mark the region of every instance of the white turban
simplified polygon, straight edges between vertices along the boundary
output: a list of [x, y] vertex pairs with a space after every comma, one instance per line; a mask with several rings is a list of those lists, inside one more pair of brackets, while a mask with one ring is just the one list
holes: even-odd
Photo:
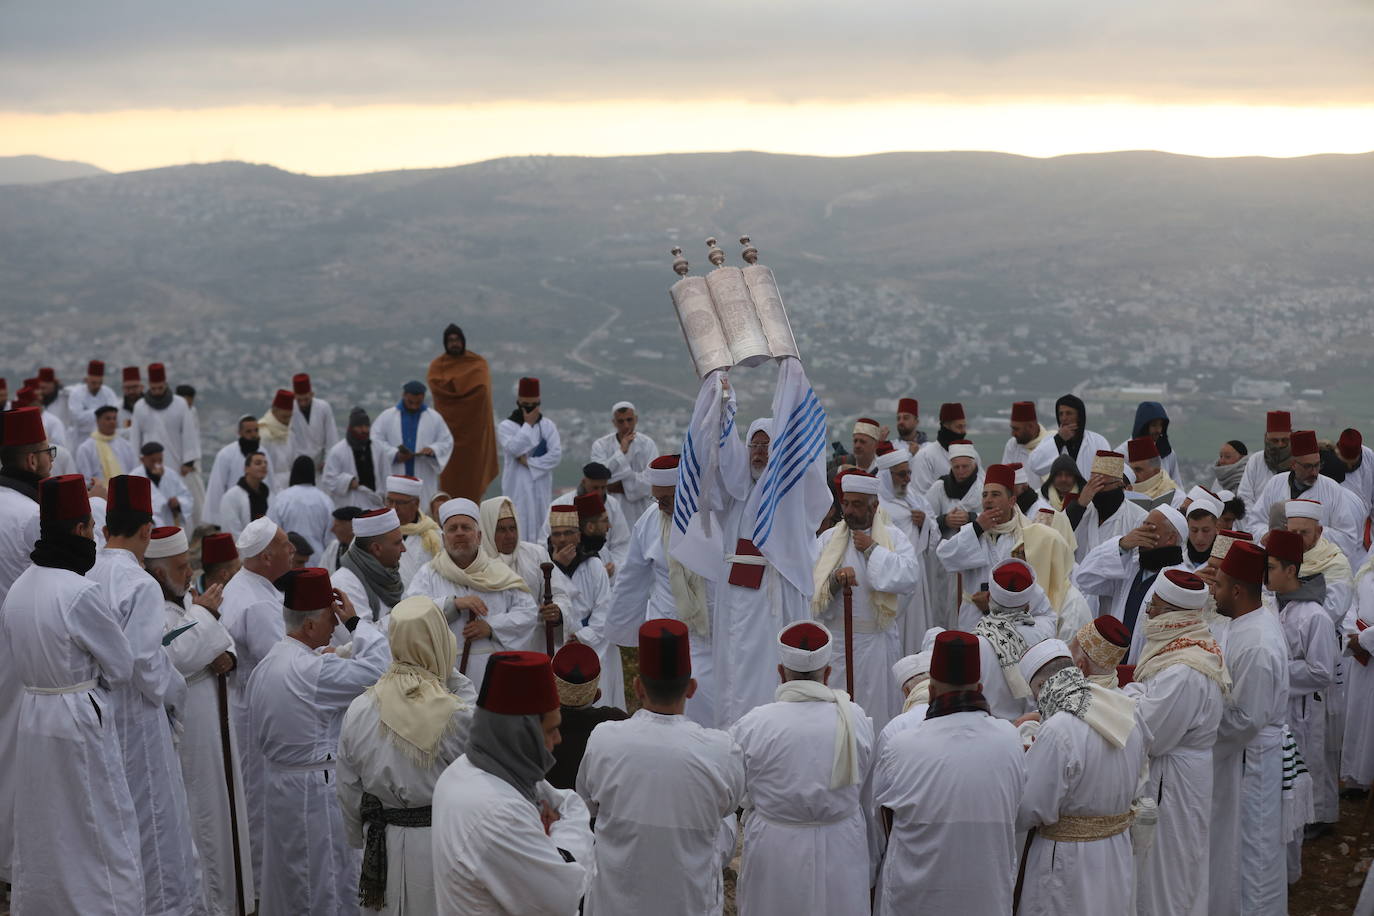
[[480, 519], [480, 511], [477, 505], [470, 499], [459, 497], [448, 500], [441, 504], [439, 512], [439, 521], [441, 525], [446, 524], [447, 520], [457, 515], [465, 515], [476, 521]]
[[1177, 607], [1189, 610], [1200, 610], [1206, 603], [1208, 596], [1208, 590], [1204, 587], [1200, 589], [1188, 589], [1176, 583], [1171, 579], [1167, 571], [1155, 580], [1155, 594], [1164, 601]]
[[876, 467], [881, 470], [886, 470], [908, 462], [912, 456], [906, 448], [902, 447], [877, 456], [875, 460]]
[[386, 478], [386, 492], [402, 494], [418, 498], [422, 496], [423, 481], [410, 477], [391, 475]]
[[164, 536], [158, 538], [156, 530], [145, 552], [145, 559], [157, 559], [171, 557], [186, 553], [189, 547], [185, 532], [180, 528], [174, 528]]
[[773, 418], [769, 417], [761, 417], [754, 420], [749, 427], [745, 439], [746, 446], [751, 443], [755, 433], [761, 431], [768, 435], [771, 440], [773, 434], [772, 427]]
[[241, 558], [246, 559], [256, 556], [270, 544], [279, 529], [277, 524], [265, 516], [249, 523], [240, 534], [236, 541], [236, 547]]
[[859, 493], [873, 495], [879, 495], [879, 480], [861, 473], [851, 473], [842, 477], [840, 483], [844, 494]]
[[1072, 658], [1068, 645], [1064, 641], [1054, 638], [1042, 640], [1029, 647], [1022, 657], [1019, 663], [1019, 672], [1028, 684], [1041, 667], [1055, 658], [1063, 657], [1068, 659]]
[[1176, 509], [1169, 505], [1162, 504], [1151, 510], [1160, 512], [1177, 532], [1180, 541], [1186, 540], [1188, 533], [1188, 527], [1187, 522], [1183, 515]]
[[1189, 516], [1198, 511], [1204, 511], [1219, 519], [1223, 511], [1222, 504], [1210, 496], [1205, 494], [1192, 500], [1188, 507], [1187, 512]]
[[892, 665], [892, 672], [896, 686], [899, 691], [908, 681], [917, 676], [929, 674], [932, 653], [929, 649], [921, 652], [903, 657]]
[[364, 515], [353, 520], [352, 526], [355, 537], [375, 537], [400, 528], [399, 518], [394, 509], [387, 509], [386, 511], [375, 515]]
[[1320, 522], [1322, 505], [1319, 501], [1305, 499], [1292, 499], [1285, 502], [1285, 519], [1305, 518]]
[[637, 413], [636, 409], [634, 404], [628, 401], [622, 400], [614, 404], [612, 408], [613, 415], [623, 410], [635, 411]]
[[971, 459], [976, 462], [980, 459], [974, 446], [970, 444], [960, 444], [956, 443], [951, 445], [947, 451], [951, 460], [962, 457]]
[[[818, 671], [826, 667], [831, 662], [834, 642], [829, 630], [820, 623], [811, 620], [787, 625], [778, 633], [777, 642], [781, 664], [789, 670], [802, 673]], [[784, 636], [795, 627], [815, 628], [823, 633], [826, 642], [814, 649], [805, 649], [789, 645], [784, 640]]]

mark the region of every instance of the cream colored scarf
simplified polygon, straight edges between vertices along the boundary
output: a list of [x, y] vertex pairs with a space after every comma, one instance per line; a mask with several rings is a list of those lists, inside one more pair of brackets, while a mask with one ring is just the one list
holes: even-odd
[[114, 477], [123, 475], [125, 471], [109, 443], [115, 440], [116, 435], [105, 435], [96, 430], [91, 433], [90, 438], [95, 441], [103, 478], [108, 481]]
[[1119, 689], [1119, 680], [1118, 676], [1114, 671], [1109, 673], [1089, 675], [1085, 676], [1088, 682], [1109, 690]]
[[821, 682], [805, 680], [793, 680], [782, 683], [775, 692], [775, 700], [779, 702], [824, 702], [833, 703], [837, 706], [836, 726], [830, 788], [837, 789], [857, 784], [860, 780], [856, 733], [854, 727], [854, 709], [846, 692], [828, 687]]
[[1046, 438], [1051, 437], [1054, 433], [1046, 427], [1042, 425], [1038, 434], [1030, 441], [1022, 445], [1028, 454], [1033, 452]]
[[1134, 673], [1135, 680], [1143, 683], [1170, 665], [1182, 664], [1197, 670], [1216, 682], [1224, 694], [1230, 691], [1231, 679], [1220, 649], [1200, 611], [1174, 611], [1147, 618], [1144, 623], [1146, 643]]
[[1351, 581], [1351, 569], [1348, 560], [1342, 551], [1323, 536], [1312, 548], [1305, 553], [1299, 573], [1300, 577], [1305, 578], [1322, 573], [1329, 582]]
[[915, 706], [929, 703], [929, 677], [914, 687], [913, 687], [904, 701], [903, 705], [902, 712], [906, 712]]
[[700, 636], [710, 636], [710, 623], [706, 595], [707, 588], [701, 576], [689, 570], [670, 555], [669, 548], [671, 518], [669, 514], [659, 511], [663, 555], [668, 564], [669, 578], [678, 619], [687, 626], [690, 632]]
[[270, 410], [258, 419], [260, 441], [277, 443], [286, 442], [289, 437], [289, 427], [278, 420]]
[[388, 635], [393, 660], [391, 666], [367, 692], [376, 702], [383, 732], [408, 759], [422, 767], [432, 766], [440, 741], [457, 726], [453, 715], [467, 705], [447, 690], [446, 679], [458, 655], [457, 640], [435, 602], [427, 596], [414, 596], [397, 603], [390, 613]]
[[429, 516], [421, 513], [415, 523], [401, 525], [399, 529], [403, 537], [418, 535], [425, 550], [435, 557], [445, 552], [442, 543], [442, 530], [436, 522]]
[[456, 585], [480, 591], [493, 592], [508, 590], [519, 590], [529, 592], [527, 584], [519, 574], [500, 561], [490, 557], [479, 550], [475, 559], [466, 569], [460, 568], [453, 561], [446, 550], [441, 548], [435, 554], [429, 565], [447, 581]]
[[1162, 467], [1160, 472], [1142, 483], [1138, 482], [1130, 486], [1131, 491], [1142, 495], [1152, 500], [1160, 497], [1169, 492], [1178, 489], [1177, 485]]
[[[846, 523], [842, 519], [833, 527], [831, 536], [813, 568], [813, 596], [811, 607], [813, 617], [819, 617], [825, 613], [833, 596], [831, 585], [835, 571], [839, 569], [852, 538]], [[886, 629], [897, 617], [897, 598], [892, 593], [870, 590], [870, 598], [875, 608], [877, 629]], [[889, 550], [893, 547], [888, 527], [876, 520], [870, 532], [875, 544]]]

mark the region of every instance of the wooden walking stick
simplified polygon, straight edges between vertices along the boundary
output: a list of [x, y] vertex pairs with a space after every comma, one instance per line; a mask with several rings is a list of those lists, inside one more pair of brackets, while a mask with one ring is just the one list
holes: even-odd
[[238, 916], [245, 916], [244, 883], [238, 826], [237, 803], [234, 782], [233, 757], [231, 741], [226, 674], [217, 674], [216, 679], [222, 756], [229, 803], [233, 861], [236, 884], [235, 893], [238, 903]]
[[[459, 667], [459, 672], [465, 675], [468, 663], [472, 642], [472, 638], [465, 638], [461, 655]], [[468, 622], [472, 622], [475, 618], [475, 612], [470, 610], [468, 618]]]
[[[551, 575], [555, 565], [549, 561], [540, 564], [544, 582], [543, 595], [543, 605], [548, 605], [553, 603]], [[545, 635], [546, 653], [552, 658], [555, 651], [555, 639], [554, 632], [558, 623], [551, 621], [545, 621]]]
[[852, 699], [854, 695], [853, 644], [853, 607], [852, 588], [847, 583], [843, 588], [843, 601], [846, 673], [846, 681], [847, 691]]

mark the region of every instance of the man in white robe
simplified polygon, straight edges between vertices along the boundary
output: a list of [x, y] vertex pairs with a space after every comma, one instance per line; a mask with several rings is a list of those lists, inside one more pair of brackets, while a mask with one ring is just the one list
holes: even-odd
[[177, 396], [167, 384], [165, 369], [160, 362], [148, 365], [148, 389], [133, 409], [131, 432], [131, 444], [138, 448], [151, 441], [159, 442], [164, 446], [169, 473], [178, 473], [183, 476], [195, 472], [196, 465], [201, 458], [201, 444], [199, 427], [185, 400]]
[[517, 408], [497, 425], [497, 437], [502, 459], [501, 492], [512, 500], [522, 530], [533, 533], [540, 529], [544, 513], [552, 497], [552, 475], [561, 460], [561, 439], [555, 423], [542, 415], [539, 379], [534, 378], [520, 378], [517, 394]]
[[1015, 722], [1034, 708], [1034, 693], [1021, 672], [1020, 662], [1030, 647], [1055, 635], [1047, 620], [1039, 625], [1030, 610], [1032, 603], [1043, 594], [1036, 582], [1034, 572], [1022, 559], [1008, 559], [989, 571], [988, 580], [987, 608], [971, 631], [978, 638], [983, 689], [990, 713], [996, 717]]
[[82, 474], [90, 483], [133, 472], [139, 463], [139, 452], [124, 438], [118, 435], [118, 410], [115, 406], [104, 405], [95, 409], [92, 426], [86, 436], [73, 451], [78, 473]]
[[652, 912], [666, 916], [707, 916], [724, 912], [723, 867], [733, 854], [735, 835], [732, 815], [744, 799], [744, 755], [727, 733], [699, 726], [684, 715], [686, 701], [695, 688], [688, 627], [678, 619], [647, 620], [639, 629], [640, 670], [634, 686], [642, 708], [625, 721], [602, 723], [593, 730], [577, 778], [577, 790], [596, 819], [596, 841], [591, 881], [583, 907], [587, 916], [628, 916]]
[[[948, 471], [926, 489], [925, 498], [930, 507], [939, 536], [943, 540], [955, 537], [980, 512], [983, 489], [983, 474], [975, 447], [966, 440], [959, 440], [948, 445]], [[949, 628], [957, 627], [963, 595], [975, 590], [974, 586], [960, 581], [957, 573], [951, 574], [940, 558], [938, 544], [935, 552], [927, 551], [925, 567], [930, 581], [929, 589], [932, 605], [932, 623]]]
[[439, 604], [464, 649], [467, 666], [464, 673], [479, 682], [491, 654], [508, 649], [526, 649], [534, 637], [538, 617], [537, 599], [517, 572], [481, 550], [480, 509], [468, 499], [456, 498], [444, 502], [440, 508], [444, 547], [409, 581], [404, 597], [426, 595]]
[[[549, 535], [549, 521], [544, 522], [544, 533], [538, 542], [523, 540], [513, 503], [507, 495], [485, 499], [479, 508], [482, 550], [489, 556], [502, 561], [523, 579], [531, 595], [542, 601], [544, 578], [542, 568], [544, 564], [552, 562], [548, 548], [544, 545]], [[542, 643], [538, 646], [528, 646], [531, 650], [542, 651]], [[555, 507], [550, 507], [549, 514], [553, 513]], [[542, 630], [539, 635], [542, 641]]]
[[397, 515], [393, 509], [374, 509], [355, 518], [352, 523], [353, 537], [340, 556], [336, 570], [330, 570], [331, 580], [336, 588], [348, 596], [358, 612], [386, 631], [388, 627], [384, 624], [394, 606], [402, 599], [405, 587], [400, 571], [401, 560], [406, 550]]
[[950, 913], [1011, 913], [1016, 860], [1015, 824], [1026, 778], [1021, 738], [1012, 724], [990, 716], [981, 693], [978, 642], [971, 634], [950, 630], [937, 635], [932, 652], [929, 688], [931, 704], [921, 724], [892, 736], [873, 767], [873, 798], [889, 830], [887, 850], [878, 884], [874, 912], [880, 916], [943, 916]]
[[[263, 853], [264, 870], [261, 881], [260, 916], [342, 916], [358, 912], [357, 880], [362, 856], [351, 846], [343, 821], [335, 770], [341, 724], [347, 707], [382, 675], [390, 661], [387, 640], [371, 623], [357, 615], [346, 596], [332, 588], [327, 572], [317, 567], [292, 571], [284, 586], [283, 613], [285, 635], [256, 667], [247, 686], [254, 742], [265, 761]], [[331, 642], [337, 625], [352, 632], [351, 651], [347, 658], [341, 653], [319, 653]]]
[[1367, 561], [1356, 574], [1354, 599], [1341, 633], [1343, 646], [1342, 660], [1348, 670], [1347, 695], [1349, 701], [1343, 738], [1340, 777], [1351, 784], [1364, 787], [1374, 783], [1374, 701], [1374, 667], [1370, 664], [1374, 647], [1374, 587], [1374, 562]]
[[853, 425], [851, 455], [854, 465], [867, 474], [873, 475], [876, 469], [874, 465], [878, 441], [886, 441], [886, 437], [877, 421], [867, 417], [859, 417]]
[[575, 791], [555, 789], [542, 778], [554, 763], [552, 751], [559, 743], [560, 703], [548, 657], [534, 652], [502, 652], [492, 657], [479, 693], [466, 752], [446, 769], [433, 790], [432, 854], [439, 913], [472, 916], [569, 916], [578, 910], [592, 862], [592, 838], [587, 807]]
[[294, 456], [290, 425], [294, 416], [295, 398], [290, 390], [278, 389], [266, 413], [259, 417], [257, 422], [260, 439], [260, 449], [268, 458], [271, 469], [267, 482], [274, 491], [284, 490], [287, 486]]
[[305, 456], [310, 458], [318, 470], [322, 469], [325, 456], [330, 447], [339, 440], [337, 425], [331, 406], [325, 401], [315, 396], [309, 374], [297, 372], [292, 379], [295, 407], [289, 423], [291, 458]]
[[309, 540], [312, 550], [307, 566], [319, 566], [329, 538], [333, 520], [333, 501], [315, 483], [316, 465], [307, 455], [298, 455], [294, 461], [287, 487], [275, 493], [268, 511], [268, 517], [289, 532], [296, 532]]
[[394, 461], [395, 451], [371, 436], [371, 424], [367, 414], [361, 407], [354, 407], [350, 414], [344, 438], [333, 444], [326, 458], [320, 485], [331, 496], [338, 507], [351, 506], [366, 510], [380, 508], [383, 504], [386, 471]]
[[913, 397], [903, 397], [898, 399], [894, 428], [897, 435], [888, 441], [893, 449], [906, 451], [909, 456], [914, 456], [927, 441], [927, 435], [919, 429], [920, 420], [919, 401]]
[[[600, 533], [606, 538], [604, 546], [599, 552], [609, 575], [613, 577], [616, 570], [628, 554], [630, 536], [638, 516], [627, 518], [622, 503], [622, 498], [611, 493], [609, 489], [611, 474], [609, 468], [596, 462], [591, 462], [582, 467], [582, 478], [574, 491], [554, 497], [549, 505], [571, 504], [575, 498], [595, 494], [602, 498], [607, 521], [606, 530]], [[541, 527], [535, 542], [540, 544], [549, 537], [549, 526], [546, 512], [541, 523]]]
[[424, 482], [418, 478], [392, 475], [386, 478], [385, 489], [385, 506], [396, 513], [406, 548], [400, 559], [400, 572], [402, 580], [408, 585], [419, 571], [443, 550], [443, 538], [439, 523], [421, 510]]
[[193, 837], [201, 859], [204, 881], [204, 896], [211, 916], [230, 916], [251, 909], [254, 899], [246, 800], [237, 753], [238, 736], [234, 734], [228, 702], [227, 675], [235, 666], [234, 643], [218, 616], [223, 587], [212, 585], [204, 595], [188, 594], [192, 572], [186, 537], [181, 528], [156, 528], [145, 555], [145, 567], [158, 584], [164, 597], [163, 638], [167, 655], [186, 680], [187, 690], [180, 721], [185, 729], [176, 744], [187, 795]]
[[636, 407], [630, 401], [621, 401], [612, 406], [612, 420], [616, 431], [596, 439], [591, 446], [590, 461], [606, 466], [611, 472], [609, 491], [623, 505], [624, 515], [631, 526], [649, 507], [653, 501], [647, 474], [649, 463], [660, 454], [658, 447], [652, 438], [638, 431], [638, 419]]
[[164, 463], [165, 453], [159, 443], [149, 442], [142, 447], [138, 463], [127, 472], [132, 476], [146, 477], [152, 485], [152, 494], [155, 524], [161, 527], [178, 526], [179, 520], [189, 526], [195, 514], [195, 501], [182, 475], [168, 472]]
[[1127, 441], [1125, 449], [1132, 479], [1127, 498], [1140, 504], [1147, 509], [1164, 502], [1177, 508], [1184, 501], [1185, 491], [1169, 475], [1165, 468], [1155, 440], [1147, 435]]
[[1293, 428], [1289, 411], [1268, 411], [1266, 417], [1266, 429], [1264, 435], [1263, 453], [1250, 455], [1235, 494], [1243, 501], [1249, 517], [1265, 487], [1275, 474], [1288, 471], [1291, 466], [1291, 439]]
[[[589, 529], [606, 519], [600, 494], [588, 494], [577, 499], [572, 506], [555, 506], [550, 511], [549, 555], [555, 568], [551, 579], [552, 601], [545, 605], [541, 592], [541, 621], [554, 623], [553, 644], [556, 651], [569, 641], [589, 646], [597, 654], [599, 670], [604, 672], [603, 706], [626, 708], [624, 684], [619, 648], [610, 638], [606, 623], [611, 599], [611, 584], [604, 565], [595, 549], [596, 543]], [[545, 650], [544, 633], [538, 632], [534, 650]]]
[[1345, 467], [1345, 474], [1341, 484], [1359, 499], [1363, 509], [1361, 535], [1368, 531], [1368, 522], [1374, 509], [1374, 451], [1364, 445], [1362, 435], [1358, 429], [1345, 428], [1336, 442], [1335, 453]]
[[1089, 681], [1109, 689], [1119, 689], [1118, 666], [1123, 663], [1130, 643], [1131, 634], [1118, 619], [1109, 615], [1101, 615], [1080, 628], [1068, 642], [1070, 654], [1079, 669]]
[[1026, 484], [1033, 489], [1038, 489], [1048, 473], [1033, 473], [1029, 471], [1030, 456], [1039, 445], [1050, 436], [1050, 432], [1039, 424], [1034, 401], [1019, 401], [1012, 404], [1010, 414], [1010, 436], [1005, 444], [1001, 463], [1009, 465], [1020, 464], [1026, 469]]
[[1152, 846], [1136, 869], [1137, 912], [1143, 916], [1207, 916], [1209, 831], [1212, 809], [1212, 751], [1223, 710], [1223, 694], [1231, 685], [1220, 651], [1200, 613], [1209, 596], [1204, 582], [1191, 572], [1168, 569], [1157, 578], [1143, 624], [1148, 639], [1125, 693], [1137, 700], [1136, 715], [1149, 736], [1149, 772], [1144, 794], [1156, 801], [1158, 820]]
[[1025, 880], [1017, 912], [1036, 914], [1092, 913], [1107, 916], [1134, 916], [1136, 909], [1131, 892], [1135, 867], [1131, 837], [1132, 808], [1149, 738], [1134, 717], [1135, 701], [1117, 691], [1089, 681], [1072, 661], [1068, 646], [1056, 638], [1032, 646], [1020, 662], [1020, 673], [1032, 689], [1039, 711], [1039, 724], [1026, 755], [1026, 780], [1017, 820], [1018, 830], [1036, 829], [1025, 860]]
[[135, 659], [132, 679], [114, 688], [111, 699], [129, 787], [138, 816], [144, 884], [144, 904], [149, 914], [199, 913], [204, 911], [201, 868], [192, 838], [189, 809], [179, 758], [173, 742], [172, 719], [185, 716], [186, 682], [163, 650], [164, 602], [158, 583], [143, 569], [142, 560], [153, 530], [151, 488], [148, 479], [125, 475], [109, 481], [105, 547], [88, 575], [97, 585], [123, 629]]
[[370, 434], [384, 446], [392, 457], [392, 462], [387, 468], [377, 468], [378, 473], [416, 478], [422, 482], [420, 498], [427, 506], [439, 488], [439, 475], [448, 462], [453, 450], [453, 437], [442, 417], [425, 403], [426, 386], [413, 380], [403, 386], [401, 399], [397, 404], [384, 410], [372, 425]]
[[140, 366], [127, 366], [122, 370], [119, 424], [121, 435], [128, 437], [131, 442], [137, 445], [135, 439], [136, 431], [133, 426], [134, 412], [144, 393]]
[[241, 475], [224, 495], [220, 502], [218, 524], [221, 529], [237, 537], [252, 522], [267, 516], [276, 492], [268, 482], [271, 467], [264, 452], [257, 452], [243, 459]]
[[935, 443], [927, 443], [917, 451], [911, 462], [912, 485], [918, 493], [926, 494], [934, 484], [950, 470], [950, 446], [956, 442], [966, 442], [967, 423], [962, 403], [944, 403], [939, 410], [939, 426]]
[[1081, 564], [1093, 548], [1107, 540], [1123, 535], [1140, 525], [1145, 519], [1148, 510], [1138, 502], [1126, 498], [1125, 485], [1125, 456], [1117, 452], [1101, 451], [1094, 456], [1090, 475], [1079, 494], [1064, 506], [1064, 511], [1073, 528], [1076, 542], [1075, 561]]
[[801, 914], [862, 913], [868, 909], [870, 888], [868, 836], [869, 807], [860, 797], [872, 760], [874, 734], [871, 720], [841, 691], [827, 687], [833, 643], [825, 628], [809, 621], [787, 625], [776, 638], [781, 661], [775, 702], [757, 706], [728, 730], [744, 757], [745, 812], [742, 866], [735, 900], [741, 916], [777, 913]]
[[[18, 696], [4, 698], [16, 707], [13, 730], [4, 734], [6, 797], [0, 823], [8, 830], [3, 865], [13, 885], [9, 902], [13, 913], [78, 913], [99, 916], [143, 916], [145, 910], [138, 816], [128, 786], [110, 691], [127, 683], [134, 673], [134, 655], [98, 584], [82, 576], [94, 560], [93, 526], [84, 481], [75, 476], [46, 480], [42, 485], [42, 519], [32, 565], [10, 583], [0, 611], [0, 645], [5, 657], [4, 674], [18, 683]], [[12, 442], [14, 419], [7, 417], [5, 442]], [[41, 435], [39, 411], [33, 408], [34, 432]], [[12, 871], [9, 842], [14, 842]]]
[[[202, 512], [202, 521], [208, 524], [220, 525], [220, 506], [225, 493], [234, 486], [243, 473], [245, 461], [255, 453], [267, 454], [262, 451], [258, 421], [256, 417], [245, 415], [239, 418], [236, 426], [238, 437], [236, 441], [228, 443], [217, 452], [206, 484], [205, 503]], [[272, 473], [270, 456], [268, 462], [268, 474]]]
[[1263, 606], [1261, 599], [1266, 569], [1265, 551], [1248, 541], [1233, 541], [1211, 585], [1218, 613], [1230, 620], [1219, 643], [1234, 683], [1225, 704], [1213, 752], [1213, 791], [1208, 912], [1212, 916], [1281, 916], [1288, 911], [1282, 805], [1282, 744], [1288, 704], [1287, 646], [1280, 621]]
[[1055, 405], [1057, 430], [1053, 436], [1047, 436], [1032, 452], [1025, 464], [1028, 473], [1044, 478], [1049, 472], [1056, 458], [1062, 455], [1068, 455], [1074, 459], [1083, 478], [1088, 479], [1091, 473], [1094, 458], [1099, 451], [1109, 450], [1108, 441], [1100, 434], [1087, 429], [1086, 406], [1080, 398], [1072, 394], [1060, 396]]
[[1337, 482], [1320, 473], [1320, 457], [1315, 432], [1298, 430], [1292, 434], [1292, 470], [1276, 474], [1269, 480], [1253, 506], [1247, 506], [1245, 524], [1254, 536], [1261, 539], [1269, 529], [1272, 521], [1271, 513], [1291, 500], [1304, 499], [1318, 502], [1323, 506], [1321, 521], [1327, 538], [1344, 552], [1352, 568], [1364, 560], [1363, 527], [1357, 499]]
[[854, 644], [852, 648], [854, 697], [880, 729], [899, 711], [897, 695], [890, 681], [890, 669], [901, 655], [901, 636], [896, 623], [900, 597], [916, 587], [923, 575], [909, 542], [899, 528], [876, 519], [878, 504], [878, 480], [853, 470], [840, 476], [842, 521], [818, 536], [813, 561], [814, 596], [811, 605], [812, 615], [826, 625], [836, 637], [836, 684], [846, 684], [843, 590], [847, 585], [851, 589]]
[[[913, 553], [924, 572], [928, 572], [932, 561], [938, 566], [937, 547], [940, 541], [940, 534], [933, 510], [923, 495], [916, 492], [911, 484], [910, 453], [900, 448], [894, 448], [876, 458], [880, 507], [896, 527], [900, 529], [912, 545]], [[919, 646], [925, 632], [932, 625], [934, 616], [930, 591], [931, 576], [923, 575], [919, 584], [903, 599], [900, 617], [903, 651], [911, 655]]]
[[72, 446], [89, 438], [96, 427], [95, 410], [107, 406], [116, 408], [115, 427], [119, 427], [117, 410], [120, 400], [110, 388], [104, 384], [105, 364], [99, 360], [91, 360], [82, 385], [65, 388], [66, 423]]

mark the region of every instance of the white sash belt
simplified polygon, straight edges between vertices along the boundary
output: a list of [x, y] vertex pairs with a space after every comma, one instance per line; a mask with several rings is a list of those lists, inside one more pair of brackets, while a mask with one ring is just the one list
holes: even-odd
[[73, 685], [60, 687], [46, 687], [24, 686], [27, 692], [34, 695], [53, 695], [77, 693], [85, 692], [96, 688], [97, 684], [96, 678]]
[[749, 555], [729, 554], [726, 558], [726, 564], [737, 564], [741, 565], [766, 567], [770, 565], [766, 557]]

